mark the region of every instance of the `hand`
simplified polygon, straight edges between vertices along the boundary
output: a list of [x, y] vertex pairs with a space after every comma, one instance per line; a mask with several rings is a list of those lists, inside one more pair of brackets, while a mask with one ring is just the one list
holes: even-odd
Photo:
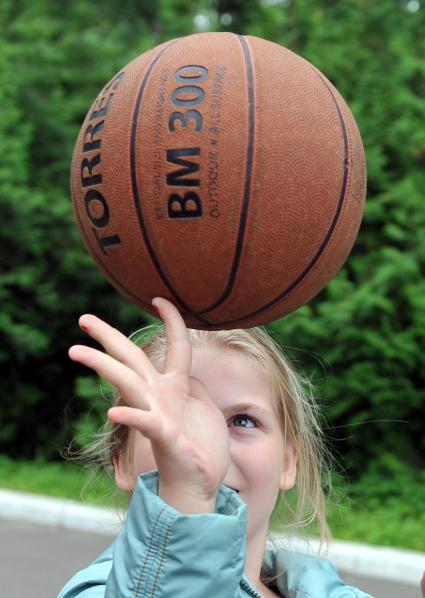
[[109, 410], [108, 416], [111, 421], [129, 426], [150, 439], [153, 453], [159, 470], [160, 494], [164, 499], [178, 495], [194, 506], [208, 503], [213, 507], [218, 488], [225, 476], [229, 466], [229, 439], [227, 425], [222, 413], [215, 405], [201, 381], [190, 376], [192, 349], [184, 321], [176, 308], [164, 298], [155, 298], [152, 302], [165, 322], [168, 342], [164, 363], [163, 372], [159, 372], [141, 349], [121, 333], [93, 315], [85, 315], [80, 318], [80, 326], [103, 346], [107, 353], [85, 346], [74, 345], [69, 351], [70, 358], [91, 368], [116, 387], [129, 406], [115, 407]]

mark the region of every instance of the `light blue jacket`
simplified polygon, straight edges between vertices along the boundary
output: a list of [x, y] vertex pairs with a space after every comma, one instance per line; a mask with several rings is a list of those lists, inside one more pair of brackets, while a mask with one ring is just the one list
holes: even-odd
[[[247, 507], [235, 492], [222, 485], [217, 496], [215, 513], [183, 515], [158, 497], [158, 470], [140, 475], [128, 511], [125, 525], [112, 545], [88, 567], [75, 575], [60, 592], [59, 598], [262, 598], [244, 574], [246, 550]], [[282, 571], [273, 588], [275, 592], [286, 598], [372, 598], [354, 587], [345, 585], [330, 562], [313, 556], [280, 550], [276, 553], [267, 549], [262, 568], [269, 576]]]

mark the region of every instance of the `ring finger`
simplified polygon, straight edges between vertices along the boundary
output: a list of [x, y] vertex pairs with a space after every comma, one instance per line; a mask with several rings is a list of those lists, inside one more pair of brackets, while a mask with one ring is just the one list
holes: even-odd
[[148, 388], [146, 383], [138, 374], [128, 367], [107, 354], [92, 348], [81, 345], [74, 345], [69, 350], [69, 356], [72, 360], [80, 363], [96, 371], [99, 376], [111, 383], [131, 406], [147, 410], [151, 410], [151, 406], [148, 396]]
[[86, 314], [80, 317], [79, 322], [80, 327], [103, 346], [107, 353], [120, 362], [133, 370], [140, 376], [148, 382], [151, 382], [157, 372], [153, 365], [142, 349], [120, 332], [96, 316], [90, 314]]

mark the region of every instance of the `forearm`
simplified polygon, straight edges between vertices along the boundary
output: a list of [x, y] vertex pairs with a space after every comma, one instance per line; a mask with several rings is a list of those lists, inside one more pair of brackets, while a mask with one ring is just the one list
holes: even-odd
[[213, 512], [204, 512], [212, 505], [184, 500], [173, 501], [183, 510], [203, 509], [201, 513], [185, 514], [165, 502], [164, 498], [158, 495], [159, 488], [157, 471], [141, 475], [137, 483], [124, 529], [115, 543], [112, 569], [107, 581], [105, 597], [110, 598], [125, 598], [136, 595], [150, 595], [161, 598], [212, 596], [216, 595], [233, 597], [237, 592], [243, 572], [245, 556], [247, 515], [246, 505], [235, 494], [221, 486]]

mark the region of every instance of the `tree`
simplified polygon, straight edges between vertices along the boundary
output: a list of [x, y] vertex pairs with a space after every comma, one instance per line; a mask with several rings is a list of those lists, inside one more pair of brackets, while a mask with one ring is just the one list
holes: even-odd
[[369, 188], [365, 216], [357, 243], [346, 265], [325, 290], [306, 306], [269, 326], [299, 365], [313, 376], [325, 407], [329, 437], [352, 474], [361, 475], [366, 463], [384, 463], [390, 452], [419, 470], [425, 442], [418, 414], [424, 400], [425, 330], [425, 211], [422, 206], [425, 189], [425, 101], [425, 38], [425, 10], [414, 2], [351, 0], [340, 2], [305, 0], [206, 0], [195, 5], [187, 0], [160, 0], [155, 3], [106, 0], [100, 6], [80, 0], [63, 5], [42, 0], [22, 1], [3, 0], [0, 4], [0, 144], [5, 150], [0, 169], [0, 198], [3, 223], [0, 232], [1, 365], [6, 374], [0, 381], [2, 424], [0, 431], [0, 449], [17, 456], [54, 455], [73, 432], [63, 424], [63, 411], [68, 403], [71, 421], [90, 411], [97, 422], [97, 392], [88, 374], [67, 360], [66, 348], [81, 337], [75, 321], [88, 308], [128, 333], [146, 322], [144, 316], [118, 296], [97, 271], [78, 238], [68, 193], [69, 163], [76, 134], [90, 103], [107, 80], [134, 56], [165, 40], [189, 33], [199, 26], [261, 36], [291, 48], [315, 64], [339, 89], [355, 115], [364, 140], [369, 174]]
[[[127, 332], [146, 321], [142, 313], [126, 303], [109, 285], [97, 271], [78, 237], [69, 196], [69, 168], [73, 145], [85, 114], [97, 93], [115, 72], [137, 55], [167, 38], [184, 34], [193, 22], [194, 8], [188, 0], [161, 1], [152, 3], [104, 1], [101, 6], [83, 0], [62, 4], [41, 0], [21, 1], [3, 0], [0, 7], [0, 89], [1, 99], [0, 146], [6, 149], [0, 169], [0, 197], [3, 225], [0, 230], [1, 258], [0, 300], [2, 306], [0, 320], [0, 358], [4, 375], [0, 382], [2, 425], [0, 431], [0, 449], [14, 456], [28, 457], [38, 454], [53, 457], [73, 434], [68, 423], [90, 408], [94, 393], [87, 395], [87, 384], [79, 379], [88, 373], [68, 361], [67, 347], [82, 338], [77, 326], [78, 315], [89, 309]], [[70, 400], [76, 389], [80, 396]]]

